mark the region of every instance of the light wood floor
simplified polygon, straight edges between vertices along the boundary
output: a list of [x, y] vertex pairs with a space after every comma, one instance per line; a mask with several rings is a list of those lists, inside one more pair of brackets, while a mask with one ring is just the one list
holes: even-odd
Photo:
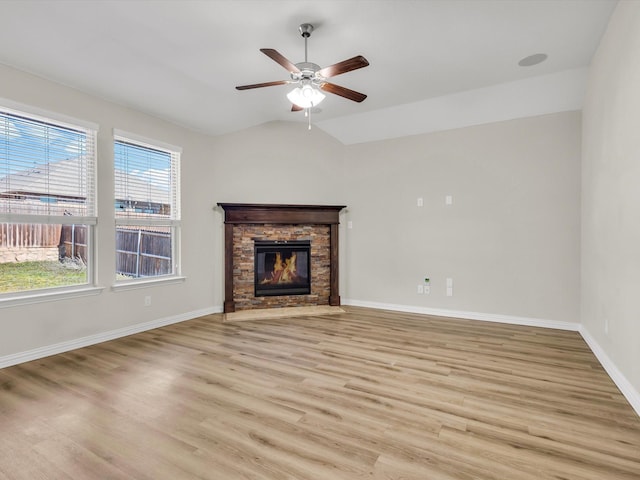
[[547, 479], [640, 479], [640, 421], [577, 333], [350, 308], [345, 314], [226, 323], [214, 315], [0, 370], [0, 479], [221, 479], [290, 479], [301, 480], [370, 479], [425, 480], [458, 479], [542, 480]]

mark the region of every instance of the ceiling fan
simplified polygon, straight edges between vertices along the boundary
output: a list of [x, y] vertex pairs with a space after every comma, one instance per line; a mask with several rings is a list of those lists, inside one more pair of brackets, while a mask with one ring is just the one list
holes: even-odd
[[311, 108], [317, 106], [325, 97], [324, 92], [335, 94], [356, 102], [362, 102], [367, 96], [359, 92], [325, 81], [329, 78], [368, 66], [369, 62], [362, 56], [357, 56], [324, 68], [314, 63], [308, 62], [307, 55], [307, 41], [314, 29], [313, 25], [306, 23], [300, 25], [298, 30], [305, 41], [305, 61], [294, 64], [274, 49], [264, 48], [259, 50], [290, 72], [290, 79], [249, 85], [237, 86], [236, 90], [243, 90], [289, 84], [297, 85], [287, 96], [292, 105], [292, 111], [299, 111], [304, 110], [308, 116]]

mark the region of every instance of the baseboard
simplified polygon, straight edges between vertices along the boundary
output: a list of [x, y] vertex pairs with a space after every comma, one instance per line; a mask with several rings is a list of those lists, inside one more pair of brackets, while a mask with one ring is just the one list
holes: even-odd
[[443, 309], [382, 303], [355, 300], [351, 299], [342, 299], [342, 305], [349, 306], [355, 306], [427, 315], [475, 320], [520, 325], [574, 331], [579, 331], [580, 325], [576, 323], [543, 319], [505, 315]]
[[3, 368], [30, 361], [88, 346], [123, 337], [153, 329], [216, 313], [222, 313], [222, 307], [212, 307], [163, 318], [118, 329], [63, 342], [18, 353], [0, 357], [0, 368]]
[[635, 411], [640, 417], [640, 394], [620, 371], [608, 356], [603, 349], [590, 334], [584, 326], [580, 326], [579, 332], [602, 366]]

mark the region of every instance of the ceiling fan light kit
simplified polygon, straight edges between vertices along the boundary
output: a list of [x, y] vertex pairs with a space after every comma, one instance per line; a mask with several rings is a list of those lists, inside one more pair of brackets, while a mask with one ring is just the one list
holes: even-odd
[[292, 111], [304, 110], [306, 115], [309, 119], [309, 130], [311, 126], [310, 119], [310, 109], [317, 106], [327, 96], [322, 92], [328, 92], [359, 103], [365, 99], [366, 95], [326, 81], [326, 79], [354, 70], [368, 66], [368, 61], [362, 56], [357, 56], [330, 66], [323, 68], [314, 63], [308, 62], [307, 53], [307, 41], [314, 29], [313, 25], [306, 23], [300, 25], [298, 29], [305, 42], [305, 61], [294, 64], [274, 49], [264, 48], [259, 50], [290, 72], [290, 80], [285, 80], [246, 85], [236, 87], [237, 91], [272, 86], [291, 84], [296, 85], [287, 95], [288, 100], [292, 103]]
[[321, 91], [310, 84], [305, 84], [302, 86], [295, 87], [292, 91], [287, 94], [287, 97], [291, 103], [304, 109], [316, 106], [326, 97]]

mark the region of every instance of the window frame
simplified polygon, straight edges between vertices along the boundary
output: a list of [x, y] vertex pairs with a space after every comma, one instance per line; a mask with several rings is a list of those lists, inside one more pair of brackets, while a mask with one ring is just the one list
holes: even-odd
[[87, 261], [86, 282], [79, 284], [54, 287], [37, 288], [12, 292], [0, 293], [0, 308], [26, 304], [38, 303], [82, 296], [99, 294], [104, 288], [97, 286], [97, 258], [96, 251], [98, 219], [97, 141], [99, 128], [98, 124], [55, 112], [24, 104], [0, 97], [0, 111], [9, 115], [25, 118], [30, 121], [83, 132], [87, 137], [87, 144], [91, 147], [87, 154], [87, 172], [85, 178], [87, 189], [87, 194], [92, 196], [89, 205], [89, 211], [80, 216], [69, 216], [45, 214], [6, 213], [0, 213], [0, 223], [17, 224], [65, 225], [75, 224], [87, 226]]
[[[154, 284], [164, 284], [181, 282], [185, 279], [182, 275], [181, 231], [182, 227], [181, 212], [181, 162], [182, 148], [171, 144], [146, 137], [126, 131], [113, 128], [114, 161], [113, 167], [114, 175], [113, 196], [114, 214], [114, 224], [116, 229], [120, 226], [156, 226], [169, 227], [171, 234], [171, 253], [172, 273], [161, 275], [122, 279], [114, 278], [114, 282], [111, 288], [115, 291], [142, 288]], [[147, 218], [125, 217], [116, 215], [115, 205], [118, 200], [116, 194], [117, 186], [115, 176], [116, 161], [115, 156], [115, 148], [116, 142], [123, 142], [134, 146], [163, 152], [169, 154], [172, 162], [171, 167], [175, 180], [169, 184], [174, 190], [171, 196], [174, 202], [171, 206], [172, 213], [171, 218], [161, 218], [155, 219]], [[114, 249], [114, 262], [117, 254]]]

